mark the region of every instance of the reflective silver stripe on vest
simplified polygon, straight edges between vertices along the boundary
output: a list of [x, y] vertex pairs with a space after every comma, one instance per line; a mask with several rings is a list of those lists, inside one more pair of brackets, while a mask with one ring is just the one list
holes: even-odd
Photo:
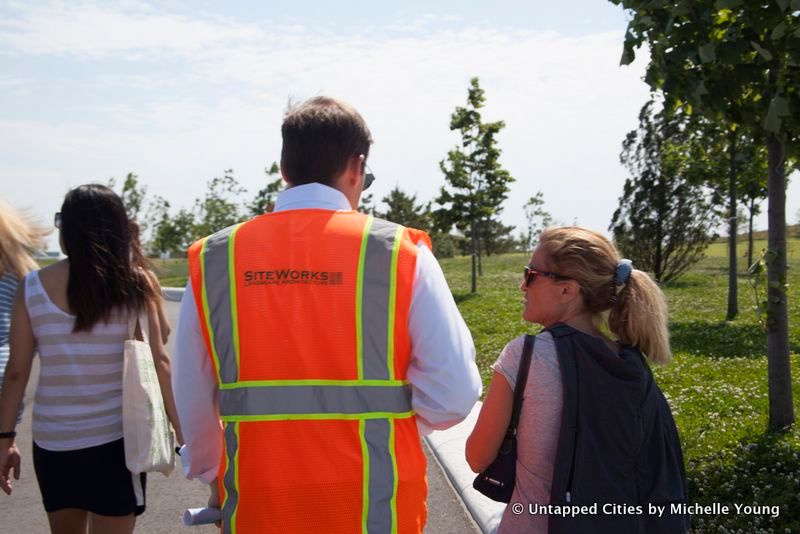
[[393, 464], [390, 450], [388, 446], [390, 438], [390, 421], [385, 419], [365, 420], [365, 436], [369, 458], [369, 505], [367, 515], [367, 533], [391, 533], [393, 520], [391, 503], [394, 491], [394, 481]]
[[411, 411], [411, 390], [409, 385], [393, 386], [349, 385], [345, 386], [331, 385], [296, 386], [251, 386], [220, 390], [220, 415], [225, 417], [271, 415], [330, 414], [404, 413]]
[[397, 224], [374, 218], [368, 235], [365, 258], [362, 300], [363, 374], [364, 379], [390, 380], [387, 353], [389, 336], [395, 334], [388, 332], [389, 309], [391, 285], [391, 269], [392, 255], [396, 232], [398, 228]]
[[223, 522], [222, 534], [233, 534], [235, 531], [234, 521], [239, 499], [237, 473], [238, 466], [236, 464], [237, 459], [238, 437], [238, 423], [227, 423], [225, 426], [225, 440], [227, 464], [223, 481], [226, 493], [226, 497], [222, 507], [221, 513]]
[[238, 382], [238, 369], [233, 338], [234, 325], [231, 304], [229, 262], [229, 238], [235, 226], [231, 226], [207, 238], [204, 254], [203, 276], [210, 315], [209, 319], [213, 333], [213, 340], [219, 363], [219, 372], [221, 383]]
[[[385, 380], [390, 378], [389, 366], [395, 363], [388, 361], [388, 349], [389, 337], [395, 334], [388, 329], [393, 251], [398, 224], [375, 218], [368, 234], [365, 256], [362, 303], [363, 367], [363, 377], [367, 380]], [[390, 445], [390, 421], [386, 419], [365, 420], [364, 434], [369, 460], [367, 533], [392, 533], [394, 521], [392, 503], [394, 492], [394, 465]], [[410, 391], [408, 401], [410, 410]]]

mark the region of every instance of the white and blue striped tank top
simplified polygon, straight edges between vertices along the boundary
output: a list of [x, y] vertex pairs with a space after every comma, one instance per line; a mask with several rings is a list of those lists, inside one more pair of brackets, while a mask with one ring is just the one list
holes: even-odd
[[122, 387], [123, 347], [128, 335], [127, 312], [113, 313], [108, 323], [98, 322], [90, 331], [72, 332], [75, 318], [55, 305], [44, 290], [37, 271], [25, 276], [25, 301], [41, 361], [40, 374], [34, 401], [32, 434], [37, 445], [47, 450], [74, 450], [100, 445], [122, 438]]

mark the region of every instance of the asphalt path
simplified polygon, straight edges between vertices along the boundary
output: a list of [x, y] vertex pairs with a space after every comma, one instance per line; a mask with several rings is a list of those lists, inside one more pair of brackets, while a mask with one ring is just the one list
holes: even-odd
[[[17, 443], [20, 448], [22, 457], [21, 480], [14, 481], [14, 490], [10, 497], [0, 492], [0, 531], [4, 534], [35, 534], [49, 532], [48, 524], [32, 464], [31, 407], [39, 372], [37, 357], [25, 395], [26, 407], [22, 422], [18, 427]], [[186, 480], [176, 465], [176, 469], [168, 478], [156, 472], [148, 475], [146, 512], [137, 519], [136, 532], [152, 534], [179, 532], [207, 533], [218, 532], [214, 526], [199, 526], [188, 529], [182, 525], [182, 514], [186, 508], [205, 506], [209, 492], [208, 487], [201, 482]], [[474, 533], [479, 532], [438, 463], [425, 445], [425, 452], [428, 459], [428, 520], [425, 530], [426, 534]], [[166, 306], [168, 317], [173, 326], [177, 324], [178, 303], [167, 301]], [[167, 348], [172, 348], [172, 338]]]

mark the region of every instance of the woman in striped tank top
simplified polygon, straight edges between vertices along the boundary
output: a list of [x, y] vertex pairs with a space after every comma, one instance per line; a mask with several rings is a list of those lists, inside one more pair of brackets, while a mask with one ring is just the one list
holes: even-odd
[[[0, 432], [11, 430], [27, 383], [35, 350], [39, 352], [41, 367], [33, 408], [33, 454], [34, 466], [51, 529], [55, 533], [68, 532], [119, 533], [132, 533], [136, 516], [144, 511], [145, 474], [131, 475], [125, 464], [122, 425], [122, 390], [123, 342], [129, 338], [128, 318], [143, 309], [147, 312], [151, 346], [167, 413], [176, 431], [178, 442], [183, 443], [171, 389], [169, 359], [164, 348], [159, 313], [161, 302], [156, 278], [146, 268], [134, 223], [130, 222], [120, 198], [108, 187], [86, 184], [69, 192], [55, 221], [67, 259], [26, 275], [16, 295], [12, 313], [11, 350], [0, 405]], [[0, 488], [10, 494], [9, 468], [18, 473], [20, 457], [12, 439], [0, 439]]]

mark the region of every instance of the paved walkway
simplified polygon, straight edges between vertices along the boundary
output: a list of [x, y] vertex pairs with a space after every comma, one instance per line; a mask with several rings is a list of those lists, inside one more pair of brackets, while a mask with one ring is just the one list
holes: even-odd
[[[464, 423], [451, 431], [434, 433], [430, 442], [439, 450], [438, 440], [448, 445], [432, 455], [427, 446], [429, 495], [428, 502], [429, 516], [425, 534], [465, 534], [478, 532], [477, 526], [465, 509], [459, 496], [464, 490], [454, 491], [451, 480], [455, 481], [456, 487], [463, 485], [458, 476], [447, 477], [440, 468], [440, 461], [447, 466], [457, 466], [459, 457], [463, 463]], [[22, 479], [14, 482], [14, 493], [9, 497], [0, 492], [0, 532], [7, 534], [35, 534], [48, 532], [47, 518], [42, 505], [31, 458], [31, 407], [38, 375], [38, 358], [25, 395], [26, 408], [22, 423], [18, 428], [18, 442], [22, 456]], [[192, 531], [182, 526], [181, 519], [185, 508], [203, 506], [207, 500], [208, 488], [198, 481], [187, 481], [177, 469], [169, 478], [159, 474], [152, 474], [148, 477], [147, 494], [147, 511], [138, 519], [136, 532], [154, 534], [177, 532], [211, 533], [218, 531], [212, 526], [192, 527]], [[167, 302], [168, 317], [173, 325], [177, 324], [178, 304], [174, 302]], [[178, 292], [172, 292], [171, 297], [179, 297]]]

